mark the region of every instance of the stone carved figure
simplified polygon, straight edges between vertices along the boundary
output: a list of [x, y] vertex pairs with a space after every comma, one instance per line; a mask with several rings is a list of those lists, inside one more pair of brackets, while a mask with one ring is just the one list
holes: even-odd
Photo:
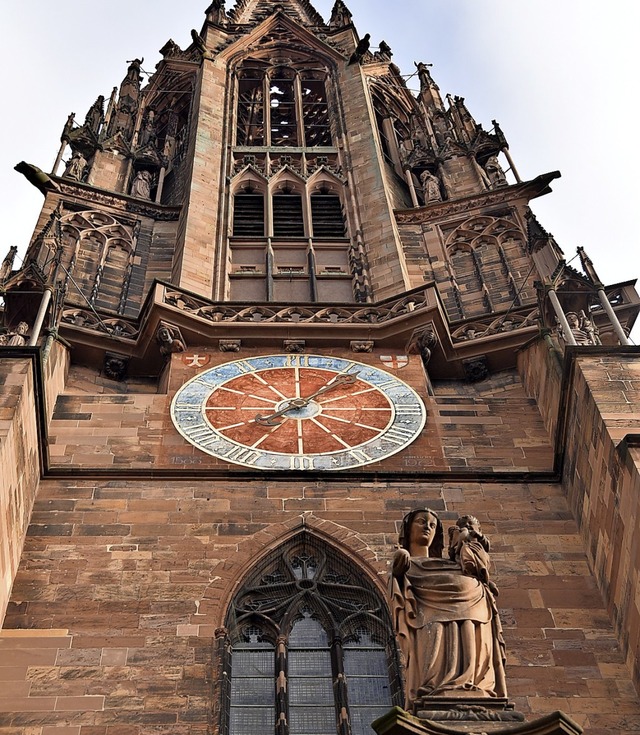
[[168, 356], [172, 354], [184, 352], [186, 348], [185, 344], [181, 337], [179, 330], [162, 323], [161, 324], [156, 334], [156, 339], [160, 347], [160, 351], [163, 356]]
[[133, 197], [150, 200], [151, 196], [152, 174], [148, 171], [145, 170], [138, 172], [133, 181], [131, 188], [130, 195]]
[[393, 54], [391, 47], [383, 40], [381, 40], [379, 46], [379, 52], [382, 57], [389, 60], [392, 58]]
[[494, 596], [498, 597], [498, 589], [489, 577], [490, 561], [489, 557], [490, 547], [489, 539], [483, 534], [478, 519], [471, 515], [464, 515], [459, 518], [455, 526], [450, 527], [448, 531], [449, 539], [449, 559], [458, 562], [463, 573], [477, 578], [489, 587]]
[[[596, 345], [600, 343], [596, 333], [596, 329], [591, 321], [582, 310], [579, 314], [572, 312], [567, 312], [566, 317], [575, 340], [578, 345]], [[561, 337], [567, 341], [564, 334], [564, 331], [558, 322], [558, 331]]]
[[27, 336], [29, 331], [29, 327], [28, 323], [21, 321], [17, 326], [15, 331], [11, 334], [7, 342], [8, 346], [25, 346], [27, 343]]
[[420, 178], [425, 203], [436, 202], [442, 202], [442, 196], [440, 188], [440, 183], [438, 177], [426, 169], [421, 175]]
[[399, 541], [400, 548], [394, 556], [390, 584], [390, 600], [396, 634], [406, 669], [406, 710], [414, 711], [423, 704], [423, 699], [436, 697], [475, 698], [502, 698], [507, 696], [504, 665], [505, 647], [494, 594], [488, 584], [488, 555], [480, 531], [468, 528], [465, 520], [454, 534], [454, 559], [443, 559], [444, 539], [443, 526], [436, 513], [427, 509], [416, 509], [404, 516]]
[[75, 151], [67, 163], [63, 176], [64, 177], [78, 181], [82, 181], [82, 178], [87, 165], [87, 161], [79, 151]]
[[428, 89], [430, 86], [434, 86], [434, 83], [430, 73], [429, 68], [432, 64], [427, 64], [423, 62], [413, 62], [416, 67], [421, 86], [421, 90]]
[[139, 147], [144, 147], [148, 145], [155, 146], [157, 142], [157, 138], [155, 118], [155, 111], [152, 109], [148, 109], [145, 116], [144, 121], [139, 137]]
[[491, 188], [500, 188], [508, 185], [508, 182], [504, 172], [498, 160], [497, 156], [491, 156], [487, 161], [485, 165], [485, 169]]
[[217, 24], [222, 24], [226, 18], [225, 5], [225, 0], [214, 0], [209, 6], [205, 12], [208, 21]]
[[7, 346], [8, 342], [8, 338], [7, 334], [4, 333], [0, 333], [0, 346]]

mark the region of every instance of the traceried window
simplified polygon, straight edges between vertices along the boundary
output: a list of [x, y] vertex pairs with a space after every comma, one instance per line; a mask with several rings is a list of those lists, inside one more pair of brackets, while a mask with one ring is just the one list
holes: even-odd
[[282, 65], [271, 66], [261, 60], [248, 60], [238, 72], [238, 91], [236, 146], [303, 147], [332, 146], [326, 88], [326, 73], [321, 70], [291, 67]]
[[373, 735], [371, 723], [401, 701], [396, 648], [387, 609], [374, 586], [352, 562], [320, 540], [306, 532], [300, 534], [273, 553], [250, 574], [233, 600], [227, 619], [230, 642], [230, 660], [224, 664], [228, 672], [229, 709], [222, 728], [224, 735], [276, 734], [281, 735]]

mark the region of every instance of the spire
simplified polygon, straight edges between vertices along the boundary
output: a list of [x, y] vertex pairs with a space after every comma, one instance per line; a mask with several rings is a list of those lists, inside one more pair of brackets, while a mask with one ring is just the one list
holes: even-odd
[[329, 27], [333, 30], [345, 27], [351, 24], [352, 18], [352, 14], [342, 0], [336, 0], [332, 12], [329, 24]]
[[282, 12], [304, 26], [316, 28], [325, 26], [324, 20], [314, 7], [310, 0], [236, 0], [236, 4], [228, 13], [229, 21], [234, 24], [249, 25], [256, 25], [277, 12]]

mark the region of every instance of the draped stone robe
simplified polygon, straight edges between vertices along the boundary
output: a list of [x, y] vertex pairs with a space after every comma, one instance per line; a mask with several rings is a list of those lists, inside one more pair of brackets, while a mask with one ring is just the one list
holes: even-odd
[[436, 558], [412, 557], [409, 570], [401, 577], [392, 576], [390, 587], [392, 610], [396, 632], [406, 668], [406, 709], [411, 710], [416, 699], [427, 696], [464, 697], [507, 697], [504, 667], [504, 641], [494, 598], [489, 588], [475, 577], [463, 573], [459, 562]]

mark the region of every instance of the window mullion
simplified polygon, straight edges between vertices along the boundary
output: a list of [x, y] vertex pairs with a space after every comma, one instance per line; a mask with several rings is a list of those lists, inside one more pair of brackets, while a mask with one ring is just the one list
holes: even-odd
[[295, 82], [295, 91], [296, 113], [299, 145], [302, 147], [306, 147], [306, 141], [304, 119], [304, 114], [302, 96], [302, 88], [300, 75], [298, 71], [296, 71]]
[[287, 655], [286, 640], [283, 636], [277, 640], [276, 659], [276, 727], [275, 731], [276, 735], [289, 735], [288, 716], [288, 705], [287, 692], [288, 688], [287, 677]]
[[264, 74], [263, 81], [264, 116], [264, 131], [265, 145], [269, 148], [271, 145], [271, 127], [273, 110], [270, 103], [271, 99], [271, 75], [274, 71], [271, 69]]
[[334, 697], [336, 706], [338, 729], [338, 735], [351, 735], [348, 704], [346, 679], [344, 667], [344, 653], [341, 638], [336, 636], [333, 641], [331, 650], [332, 654], [332, 661], [334, 672]]

